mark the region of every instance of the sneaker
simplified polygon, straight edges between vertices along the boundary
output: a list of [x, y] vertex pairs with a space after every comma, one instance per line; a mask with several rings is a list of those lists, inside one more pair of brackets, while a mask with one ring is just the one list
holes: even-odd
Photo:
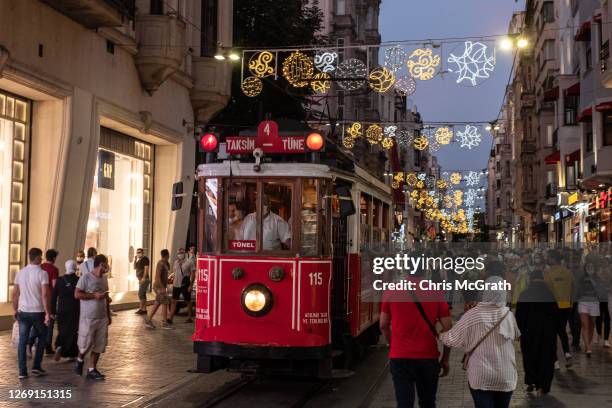
[[54, 361], [60, 361], [61, 357], [61, 351], [62, 347], [61, 346], [57, 346], [54, 355]]
[[86, 376], [87, 379], [98, 380], [104, 380], [105, 378], [106, 377], [97, 371], [98, 370], [92, 369], [94, 370], [89, 370]]
[[167, 330], [175, 330], [175, 327], [171, 325], [166, 322], [163, 322], [161, 328]]
[[44, 376], [47, 374], [46, 370], [45, 370], [41, 368], [34, 368], [30, 371], [32, 371], [32, 373], [39, 377]]
[[75, 373], [80, 376], [82, 376], [83, 367], [84, 365], [84, 361], [82, 360], [78, 360], [77, 358], [77, 363], [75, 367]]
[[605, 340], [604, 343], [604, 347], [606, 348], [610, 348], [611, 346], [609, 341], [607, 340]]
[[154, 324], [153, 325], [152, 321], [145, 321], [145, 327], [149, 328], [150, 329], [154, 329], [156, 328]]
[[147, 310], [138, 309], [135, 313], [135, 314], [140, 315], [148, 313], [145, 311]]
[[21, 373], [23, 374], [19, 374], [18, 378], [21, 379], [26, 379], [28, 378], [28, 374], [26, 373]]
[[185, 323], [193, 323], [193, 319], [189, 317], [189, 319], [188, 317], [185, 321]]
[[555, 361], [554, 368], [556, 370], [560, 370], [560, 365], [558, 361]]
[[572, 354], [568, 352], [566, 354], [565, 352], [565, 357], [566, 359], [570, 359], [572, 358]]

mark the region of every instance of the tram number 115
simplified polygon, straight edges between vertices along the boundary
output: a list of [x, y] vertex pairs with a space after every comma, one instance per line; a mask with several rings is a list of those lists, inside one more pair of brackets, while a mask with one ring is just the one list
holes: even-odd
[[319, 286], [323, 284], [323, 273], [321, 272], [314, 272], [308, 274], [310, 281], [310, 285], [313, 286]]

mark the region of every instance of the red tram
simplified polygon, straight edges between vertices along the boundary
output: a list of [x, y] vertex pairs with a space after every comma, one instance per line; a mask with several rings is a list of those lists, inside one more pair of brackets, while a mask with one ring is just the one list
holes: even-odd
[[[387, 241], [392, 223], [390, 188], [350, 161], [340, 164], [337, 156], [328, 164], [292, 161], [296, 158], [308, 158], [310, 154], [304, 154], [306, 139], [303, 135], [300, 143], [288, 144], [278, 134], [275, 122], [267, 121], [260, 124], [258, 137], [229, 139], [228, 151], [248, 153], [249, 161], [233, 160], [200, 165], [198, 169], [198, 240], [196, 326], [193, 338], [198, 371], [210, 372], [224, 367], [285, 369], [295, 373], [302, 371], [324, 377], [331, 375], [332, 357], [343, 355], [345, 365], [360, 344], [377, 342], [379, 303], [363, 301], [373, 296], [361, 288], [360, 248], [369, 243]], [[265, 145], [278, 147], [267, 149], [275, 154], [289, 147], [302, 155], [272, 156], [270, 161], [259, 164]], [[250, 157], [255, 148], [256, 152], [257, 163]], [[298, 143], [300, 137], [292, 136]]]

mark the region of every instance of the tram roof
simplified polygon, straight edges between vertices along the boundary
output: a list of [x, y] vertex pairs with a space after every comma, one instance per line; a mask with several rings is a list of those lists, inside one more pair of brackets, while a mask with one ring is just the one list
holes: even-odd
[[198, 177], [230, 177], [230, 165], [231, 167], [231, 175], [238, 177], [301, 177], [324, 178], [333, 178], [330, 169], [327, 165], [308, 163], [261, 163], [261, 168], [258, 172], [254, 170], [254, 163], [243, 163], [236, 161], [229, 161], [227, 160], [220, 163], [200, 164], [197, 171]]

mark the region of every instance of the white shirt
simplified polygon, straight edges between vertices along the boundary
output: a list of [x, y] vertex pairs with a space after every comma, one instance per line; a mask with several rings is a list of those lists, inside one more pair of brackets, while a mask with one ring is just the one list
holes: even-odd
[[49, 284], [48, 274], [38, 265], [29, 264], [18, 272], [15, 278], [15, 284], [19, 286], [19, 292], [18, 311], [30, 313], [43, 312], [45, 311], [43, 302], [42, 287]]
[[[494, 391], [512, 391], [516, 388], [517, 380], [517, 373], [515, 357], [514, 340], [519, 338], [520, 334], [514, 315], [510, 312], [505, 319], [474, 351], [470, 357], [467, 371], [468, 381], [471, 389]], [[458, 347], [467, 351], [471, 350], [507, 311], [508, 307], [500, 307], [480, 302], [477, 306], [467, 311], [452, 329], [440, 334], [440, 340], [449, 347]]]
[[[281, 243], [284, 243], [291, 238], [291, 235], [288, 223], [281, 217], [274, 213], [270, 212], [263, 220], [263, 250], [276, 250], [281, 249]], [[251, 213], [246, 216], [243, 221], [240, 230], [240, 238], [243, 240], [256, 240], [256, 213]]]
[[94, 270], [94, 258], [88, 258], [84, 261], [83, 261], [79, 267], [80, 272], [80, 276], [82, 276]]

